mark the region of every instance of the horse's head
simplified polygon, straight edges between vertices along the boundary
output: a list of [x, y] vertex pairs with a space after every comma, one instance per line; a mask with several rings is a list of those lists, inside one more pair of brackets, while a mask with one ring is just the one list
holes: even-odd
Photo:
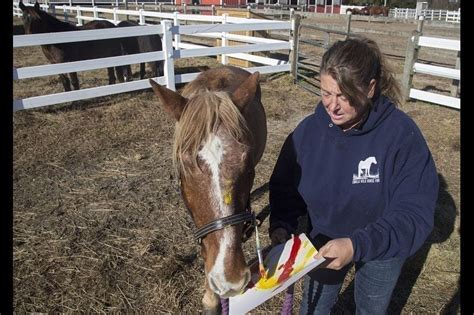
[[20, 0], [19, 4], [19, 8], [23, 11], [22, 19], [24, 28], [26, 34], [41, 33], [45, 32], [45, 28], [41, 22], [41, 14], [42, 14], [39, 3], [37, 1], [34, 6], [25, 6], [21, 0]]
[[[198, 229], [213, 221], [239, 214], [244, 217], [249, 203], [249, 197], [254, 178], [255, 156], [252, 135], [242, 114], [247, 107], [251, 106], [255, 96], [258, 92], [258, 72], [246, 78], [240, 86], [231, 93], [199, 90], [184, 97], [150, 80], [153, 89], [165, 110], [177, 120], [174, 147], [174, 161], [181, 180], [181, 190], [184, 201], [189, 210]], [[239, 294], [251, 278], [242, 249], [243, 221], [237, 220], [234, 224], [202, 234], [202, 255], [204, 259], [207, 282], [210, 289], [222, 297], [227, 297]]]

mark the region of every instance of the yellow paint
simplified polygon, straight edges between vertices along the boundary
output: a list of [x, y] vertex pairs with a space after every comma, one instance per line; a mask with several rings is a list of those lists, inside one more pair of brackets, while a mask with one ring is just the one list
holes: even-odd
[[307, 264], [310, 259], [317, 253], [316, 249], [312, 248], [311, 247], [309, 251], [308, 251], [303, 259], [302, 263], [298, 264], [299, 265], [294, 266], [294, 268], [290, 275], [290, 276], [297, 273], [303, 269]]
[[258, 282], [255, 284], [256, 288], [266, 290], [264, 289], [269, 289], [273, 288], [278, 285], [278, 277], [272, 276], [274, 277], [266, 278], [260, 278]]
[[226, 205], [230, 205], [232, 201], [231, 191], [230, 193], [230, 191], [226, 191], [224, 194], [223, 200], [224, 198], [224, 202]]

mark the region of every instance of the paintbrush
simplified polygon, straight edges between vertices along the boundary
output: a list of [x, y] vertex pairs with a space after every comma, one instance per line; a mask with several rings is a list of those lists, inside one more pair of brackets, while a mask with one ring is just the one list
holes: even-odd
[[267, 277], [263, 262], [262, 251], [260, 245], [260, 244], [257, 225], [255, 225], [256, 241], [256, 247], [259, 265], [259, 270], [260, 274], [263, 279], [266, 279]]

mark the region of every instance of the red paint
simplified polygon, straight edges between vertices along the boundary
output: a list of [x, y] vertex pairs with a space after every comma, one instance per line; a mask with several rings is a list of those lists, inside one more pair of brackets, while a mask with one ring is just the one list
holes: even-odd
[[290, 252], [290, 256], [287, 261], [283, 265], [279, 267], [279, 269], [283, 268], [283, 272], [282, 273], [278, 279], [278, 283], [281, 283], [287, 280], [293, 270], [293, 266], [295, 262], [297, 254], [301, 246], [301, 241], [298, 236], [293, 236], [293, 245]]

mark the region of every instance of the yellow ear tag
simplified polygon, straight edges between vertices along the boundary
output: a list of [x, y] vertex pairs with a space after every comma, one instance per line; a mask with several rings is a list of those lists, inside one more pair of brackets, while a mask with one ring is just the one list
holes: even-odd
[[224, 203], [227, 205], [229, 205], [232, 201], [231, 193], [228, 190], [224, 195]]

